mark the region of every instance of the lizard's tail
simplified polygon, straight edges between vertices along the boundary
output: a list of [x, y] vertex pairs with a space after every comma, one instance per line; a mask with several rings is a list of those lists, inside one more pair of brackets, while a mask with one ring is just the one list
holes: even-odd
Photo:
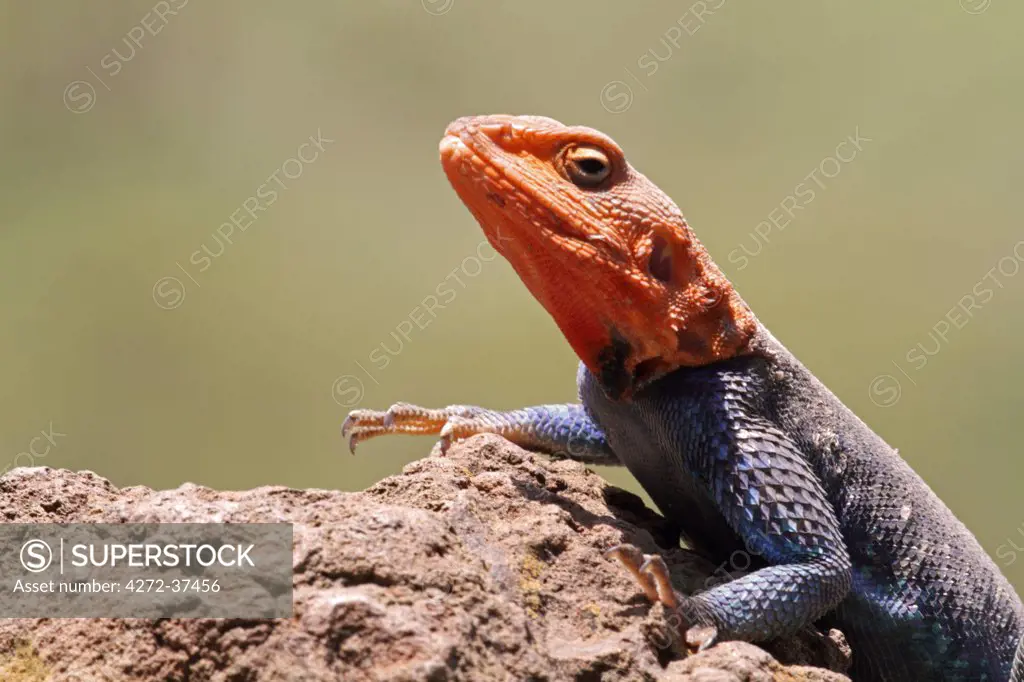
[[1017, 647], [1012, 665], [1009, 682], [1024, 682], [1024, 635], [1022, 635]]

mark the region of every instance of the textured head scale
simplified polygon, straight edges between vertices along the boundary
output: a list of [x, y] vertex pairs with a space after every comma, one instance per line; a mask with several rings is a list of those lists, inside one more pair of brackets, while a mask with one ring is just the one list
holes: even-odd
[[628, 164], [620, 147], [606, 135], [587, 127], [571, 127], [544, 117], [492, 115], [458, 119], [449, 126], [440, 145], [443, 167], [456, 192], [477, 219], [493, 247], [508, 260], [535, 297], [552, 316], [575, 351], [612, 397], [627, 398], [638, 389], [679, 367], [704, 365], [747, 352], [757, 321], [692, 232], [675, 203], [646, 178]]

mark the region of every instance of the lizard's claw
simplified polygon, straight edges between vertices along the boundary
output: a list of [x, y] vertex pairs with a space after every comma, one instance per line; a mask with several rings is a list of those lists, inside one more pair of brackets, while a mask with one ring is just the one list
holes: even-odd
[[385, 411], [367, 410], [353, 410], [347, 417], [342, 426], [342, 436], [348, 440], [350, 452], [355, 453], [356, 446], [361, 442], [384, 434], [431, 435], [440, 435], [442, 453], [446, 451], [452, 442], [459, 440], [482, 430], [472, 418], [485, 411], [478, 407], [459, 405], [438, 409], [432, 409], [406, 403], [396, 403]]
[[698, 653], [707, 649], [717, 642], [718, 634], [717, 628], [713, 626], [695, 626], [688, 629], [684, 636], [684, 640], [690, 653]]

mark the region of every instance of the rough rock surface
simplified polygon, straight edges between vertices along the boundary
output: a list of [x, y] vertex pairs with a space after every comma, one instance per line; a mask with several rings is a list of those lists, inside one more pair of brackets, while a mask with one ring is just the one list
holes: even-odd
[[806, 663], [842, 670], [850, 657], [839, 633], [807, 633], [764, 649], [742, 643], [725, 643], [686, 659], [673, 652], [661, 606], [651, 607], [628, 575], [601, 552], [624, 540], [666, 557], [679, 588], [696, 590], [716, 568], [676, 544], [668, 524], [631, 494], [610, 486], [579, 464], [537, 457], [495, 436], [483, 435], [454, 446], [445, 456], [431, 455], [361, 493], [267, 487], [243, 492], [220, 492], [189, 484], [168, 492], [139, 487], [118, 488], [92, 473], [36, 468], [15, 469], [0, 479], [0, 517], [8, 522], [294, 522], [294, 616], [285, 620], [0, 619], [0, 681], [215, 681], [428, 680], [658, 680], [716, 682], [795, 680], [842, 682], [845, 676]]

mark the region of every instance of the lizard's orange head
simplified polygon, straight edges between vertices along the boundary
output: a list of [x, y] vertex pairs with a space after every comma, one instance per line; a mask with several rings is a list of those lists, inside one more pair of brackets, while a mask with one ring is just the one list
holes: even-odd
[[544, 117], [496, 115], [462, 118], [450, 124], [440, 145], [441, 159], [450, 183], [481, 225], [491, 245], [510, 262], [528, 288], [553, 317], [572, 347], [612, 397], [626, 398], [645, 385], [679, 367], [702, 365], [739, 355], [748, 349], [757, 321], [706, 252], [671, 199], [627, 163], [620, 147], [606, 135], [589, 128], [568, 126]]

